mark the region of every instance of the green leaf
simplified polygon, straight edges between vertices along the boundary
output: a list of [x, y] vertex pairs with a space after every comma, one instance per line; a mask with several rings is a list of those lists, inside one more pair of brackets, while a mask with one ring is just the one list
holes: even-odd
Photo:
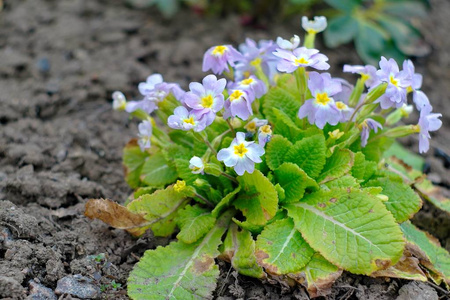
[[404, 241], [399, 227], [395, 220], [378, 198], [363, 191], [351, 188], [335, 189], [328, 191], [321, 191], [311, 194], [304, 198], [302, 202], [287, 205], [288, 215], [294, 219], [296, 227], [311, 247], [320, 252], [328, 261], [349, 271], [356, 274], [369, 274], [377, 270], [396, 263], [402, 255], [404, 245]]
[[423, 18], [427, 16], [427, 12], [426, 5], [417, 1], [401, 1], [397, 2], [383, 2], [383, 11], [388, 14], [394, 15], [401, 18], [405, 19], [409, 19], [412, 17], [421, 17]]
[[287, 115], [293, 120], [297, 117], [297, 113], [300, 107], [300, 103], [299, 99], [296, 99], [294, 95], [285, 90], [278, 87], [275, 87], [270, 89], [268, 93], [265, 96], [265, 98], [262, 104], [263, 108], [263, 112], [266, 118], [270, 120], [277, 118], [273, 111], [273, 108], [276, 108], [282, 111]]
[[361, 152], [357, 152], [354, 156], [354, 163], [352, 168], [351, 171], [352, 176], [356, 178], [361, 180], [364, 178], [365, 170], [365, 157], [363, 153]]
[[438, 186], [434, 186], [429, 180], [423, 179], [422, 181], [414, 184], [415, 189], [417, 190], [424, 199], [430, 202], [435, 206], [440, 209], [450, 214], [450, 199], [445, 196], [445, 192], [442, 188]]
[[384, 152], [391, 146], [394, 140], [390, 138], [385, 137], [381, 137], [373, 141], [369, 141], [369, 142], [366, 147], [362, 148], [362, 150], [361, 150], [365, 156], [366, 160], [370, 160], [375, 162], [379, 162], [383, 156]]
[[403, 147], [400, 143], [396, 142], [394, 142], [390, 148], [386, 150], [384, 154], [383, 153], [383, 157], [388, 158], [392, 157], [392, 156], [396, 157], [404, 162], [413, 168], [417, 170], [422, 171], [424, 167], [425, 163], [425, 159], [419, 155], [416, 154], [410, 151]]
[[287, 152], [285, 156], [284, 161], [291, 162], [296, 164], [307, 173], [310, 177], [315, 178], [319, 175], [323, 168], [325, 164], [326, 160], [326, 149], [325, 138], [321, 135], [315, 135], [301, 140], [295, 143], [293, 147]]
[[156, 236], [167, 236], [173, 233], [176, 224], [174, 220], [177, 215], [179, 209], [183, 208], [187, 201], [185, 194], [174, 191], [173, 186], [170, 186], [165, 189], [156, 191], [152, 194], [146, 194], [133, 201], [126, 206], [132, 212], [143, 214], [145, 219], [153, 222], [151, 228]]
[[384, 54], [383, 49], [384, 51], [386, 43], [385, 40], [389, 37], [386, 32], [374, 23], [363, 20], [359, 22], [359, 26], [358, 33], [356, 36], [355, 43], [356, 49], [360, 57], [367, 63], [376, 65], [379, 61], [380, 55]]
[[318, 190], [319, 188], [318, 184], [311, 178], [301, 169], [296, 164], [290, 163], [284, 163], [274, 171], [275, 179], [281, 186], [284, 190], [285, 194], [285, 199], [279, 202], [285, 203], [298, 202], [303, 196], [307, 188]]
[[307, 264], [310, 260], [315, 251], [309, 246], [298, 231], [294, 227], [294, 222], [289, 218], [276, 221], [266, 227], [257, 238], [256, 245], [256, 255], [258, 262], [269, 274], [280, 275], [297, 272]]
[[132, 271], [128, 280], [128, 295], [133, 299], [205, 299], [212, 298], [212, 293], [216, 287], [216, 282], [219, 275], [219, 270], [214, 260], [219, 253], [217, 249], [221, 243], [221, 239], [228, 226], [231, 217], [234, 212], [228, 212], [221, 217], [216, 224], [207, 234], [202, 240], [192, 244], [186, 244], [180, 241], [174, 242], [165, 247], [160, 246], [154, 250], [147, 250], [142, 258], [135, 266]]
[[138, 188], [141, 182], [140, 177], [141, 171], [144, 164], [149, 155], [148, 151], [143, 153], [137, 143], [137, 139], [133, 139], [126, 145], [123, 151], [123, 163], [125, 171], [125, 181], [129, 184], [131, 188]]
[[185, 243], [190, 244], [196, 242], [200, 238], [206, 234], [215, 224], [216, 220], [211, 214], [208, 209], [201, 208], [197, 205], [193, 206], [188, 205], [182, 210], [180, 210], [176, 219], [176, 223], [180, 229], [180, 231], [177, 236], [178, 239]]
[[430, 270], [438, 273], [447, 284], [450, 284], [450, 253], [443, 248], [439, 246], [439, 242], [435, 240], [426, 233], [418, 229], [412, 224], [408, 221], [403, 223], [402, 223], [400, 227], [404, 234], [407, 241], [417, 246], [425, 255], [425, 257], [421, 257], [419, 258], [422, 265], [423, 265]]
[[308, 263], [299, 273], [293, 274], [289, 274], [288, 276], [293, 278], [306, 287], [310, 297], [313, 298], [321, 296], [326, 296], [331, 293], [331, 288], [336, 279], [340, 277], [342, 273], [342, 269], [340, 269], [325, 259], [320, 253], [316, 252]]
[[247, 222], [254, 225], [264, 225], [276, 214], [278, 207], [278, 195], [272, 183], [259, 171], [255, 170], [252, 174], [246, 173], [244, 175], [237, 178], [241, 186], [241, 191], [234, 202], [234, 206], [238, 209], [242, 211], [243, 215], [247, 218]]
[[282, 111], [276, 108], [273, 108], [273, 112], [275, 116], [275, 118], [271, 120], [273, 124], [274, 129], [273, 129], [275, 134], [279, 134], [287, 138], [291, 141], [295, 141], [299, 139], [296, 138], [301, 134], [301, 131], [288, 115]]
[[353, 177], [349, 175], [346, 175], [339, 178], [326, 182], [324, 185], [330, 189], [336, 188], [351, 187], [358, 187], [360, 186], [357, 180]]
[[354, 162], [354, 153], [347, 149], [341, 149], [335, 151], [327, 160], [324, 168], [321, 174], [318, 179], [319, 182], [324, 183], [338, 178], [350, 172]]
[[216, 218], [219, 216], [222, 211], [229, 207], [229, 206], [235, 197], [236, 194], [240, 192], [241, 188], [241, 186], [238, 186], [235, 190], [226, 195], [215, 207], [212, 212], [212, 216]]
[[344, 15], [339, 15], [330, 19], [327, 27], [324, 33], [324, 37], [326, 46], [330, 48], [334, 48], [342, 44], [350, 42], [356, 35], [358, 31], [358, 24], [356, 20], [352, 16], [347, 14], [342, 14]]
[[162, 152], [158, 152], [147, 159], [147, 160], [143, 166], [140, 177], [143, 182], [147, 185], [153, 187], [161, 187], [167, 184], [173, 183], [178, 177], [177, 170], [173, 167], [169, 166]]
[[244, 229], [239, 231], [237, 226], [235, 224], [231, 224], [224, 242], [224, 245], [221, 256], [230, 261], [234, 269], [240, 273], [240, 274], [257, 278], [262, 278], [264, 274], [262, 267], [258, 265], [255, 253], [255, 243], [250, 232]]
[[265, 154], [267, 164], [270, 169], [274, 170], [280, 166], [284, 162], [284, 158], [286, 154], [290, 149], [292, 147], [292, 143], [287, 139], [279, 135], [273, 135], [271, 142], [267, 143], [266, 150], [266, 156]]
[[387, 208], [393, 215], [396, 220], [400, 223], [410, 219], [422, 207], [422, 202], [419, 196], [415, 193], [411, 187], [401, 182], [394, 181], [389, 178], [383, 177], [375, 179], [368, 181], [364, 186], [369, 187], [382, 187], [382, 194], [389, 197], [388, 201], [384, 202]]
[[335, 8], [342, 11], [351, 12], [355, 9], [362, 6], [362, 0], [325, 0], [326, 3]]

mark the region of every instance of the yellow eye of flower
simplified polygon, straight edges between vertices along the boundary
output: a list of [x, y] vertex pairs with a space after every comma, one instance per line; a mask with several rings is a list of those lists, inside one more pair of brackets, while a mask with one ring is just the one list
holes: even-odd
[[244, 143], [239, 144], [241, 145], [234, 146], [234, 153], [239, 156], [242, 157], [248, 152], [248, 150], [245, 146]]
[[229, 98], [231, 102], [232, 101], [239, 99], [243, 94], [244, 93], [239, 90], [235, 90], [230, 96]]
[[344, 103], [340, 101], [339, 101], [337, 102], [336, 103], [336, 107], [340, 110], [346, 109], [347, 107], [348, 106]]
[[255, 132], [256, 130], [256, 123], [252, 121], [253, 122], [248, 123], [245, 127], [246, 130], [250, 132]]
[[309, 63], [306, 59], [302, 57], [303, 58], [298, 59], [298, 58], [294, 61], [296, 65], [304, 64], [308, 64]]
[[193, 117], [189, 117], [191, 118], [185, 119], [184, 118], [183, 122], [193, 125], [195, 125], [195, 123]]
[[272, 133], [271, 126], [269, 125], [265, 125], [260, 128], [261, 132], [265, 133], [266, 134], [270, 134]]
[[338, 129], [337, 129], [333, 131], [328, 133], [331, 138], [334, 139], [338, 139], [344, 135], [344, 132], [342, 132]]
[[361, 75], [361, 79], [364, 81], [366, 81], [371, 78], [370, 75], [363, 73]]
[[201, 99], [201, 105], [205, 108], [211, 108], [211, 107], [213, 103], [213, 97], [210, 95], [206, 96]]
[[316, 102], [320, 104], [325, 106], [326, 105], [327, 105], [330, 100], [331, 102], [331, 99], [329, 98], [327, 93], [325, 92], [323, 93], [318, 93], [316, 96]]
[[176, 184], [173, 187], [173, 188], [176, 192], [180, 192], [186, 188], [186, 182], [182, 180], [177, 180]]
[[222, 45], [218, 46], [217, 46], [213, 49], [212, 54], [215, 55], [223, 55], [227, 49], [227, 47]]
[[262, 59], [259, 57], [256, 58], [250, 62], [250, 66], [251, 65], [256, 67], [261, 65]]
[[395, 79], [393, 75], [390, 75], [390, 81], [394, 86], [398, 87], [398, 80]]
[[254, 80], [252, 78], [248, 78], [241, 81], [242, 86], [243, 85], [248, 85], [252, 84]]

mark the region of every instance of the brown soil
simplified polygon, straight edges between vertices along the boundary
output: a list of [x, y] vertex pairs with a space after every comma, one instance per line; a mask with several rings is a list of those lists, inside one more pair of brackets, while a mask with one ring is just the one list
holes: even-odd
[[[131, 97], [137, 94], [136, 84], [152, 73], [160, 72], [167, 81], [179, 82], [185, 88], [189, 82], [202, 79], [201, 64], [203, 52], [212, 45], [228, 42], [235, 44], [243, 42], [245, 37], [274, 39], [279, 35], [287, 37], [300, 32], [299, 18], [282, 24], [272, 24], [266, 30], [241, 27], [238, 17], [231, 16], [221, 20], [201, 18], [190, 12], [181, 12], [171, 21], [164, 20], [154, 11], [134, 10], [124, 6], [123, 1], [81, 0], [6, 0], [4, 9], [0, 16], [0, 197], [0, 253], [0, 298], [15, 299], [52, 299], [58, 280], [70, 274], [87, 276], [94, 287], [101, 288], [101, 298], [127, 299], [125, 288], [128, 273], [145, 250], [167, 243], [169, 239], [156, 239], [149, 233], [136, 240], [123, 231], [112, 229], [98, 221], [91, 221], [83, 217], [83, 208], [88, 198], [104, 197], [123, 202], [131, 191], [124, 181], [121, 163], [122, 147], [136, 132], [136, 123], [129, 120], [126, 114], [112, 111], [110, 94], [119, 89]], [[433, 102], [435, 109], [443, 114], [444, 127], [434, 137], [434, 146], [450, 153], [450, 111], [447, 104], [450, 93], [450, 45], [448, 40], [450, 1], [434, 0], [431, 17], [422, 25], [434, 50], [430, 56], [417, 61], [419, 71], [425, 75], [424, 90]], [[335, 285], [330, 299], [398, 299], [434, 299], [443, 293], [427, 285], [395, 280], [390, 281], [346, 274]], [[289, 289], [236, 275], [226, 263], [220, 263], [222, 272], [215, 295], [220, 299], [309, 299], [302, 288]], [[446, 248], [450, 249], [450, 219], [426, 204], [424, 210], [416, 215], [414, 223], [436, 235]], [[335, 75], [343, 63], [360, 63], [351, 46], [324, 52], [330, 57]], [[433, 149], [427, 157], [432, 179], [443, 186], [450, 186], [450, 177], [441, 160], [433, 156]], [[417, 142], [411, 138], [404, 143], [417, 151]], [[45, 298], [43, 286], [51, 289]]]

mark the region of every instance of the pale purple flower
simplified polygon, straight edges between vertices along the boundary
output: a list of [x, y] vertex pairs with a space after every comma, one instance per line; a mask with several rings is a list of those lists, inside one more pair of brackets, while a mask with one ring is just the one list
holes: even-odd
[[178, 84], [172, 83], [168, 83], [163, 81], [163, 77], [159, 74], [152, 74], [147, 78], [146, 82], [139, 83], [138, 88], [140, 93], [145, 97], [144, 100], [148, 100], [156, 102], [161, 102], [172, 92], [177, 99], [181, 96], [183, 92]]
[[235, 69], [235, 80], [241, 80], [247, 78], [251, 75], [254, 75], [256, 72], [256, 66], [260, 65], [262, 70], [267, 77], [271, 80], [276, 73], [276, 64], [277, 58], [271, 53], [275, 50], [276, 46], [272, 41], [266, 40], [262, 40], [257, 43], [254, 40], [247, 38], [245, 43], [239, 45], [239, 50], [242, 56], [238, 63], [236, 64]]
[[331, 66], [327, 63], [328, 59], [324, 54], [319, 53], [319, 50], [315, 49], [309, 49], [305, 47], [295, 48], [293, 51], [284, 50], [279, 48], [273, 54], [281, 59], [278, 61], [277, 68], [280, 72], [292, 73], [300, 67], [310, 67], [319, 70], [327, 70]]
[[415, 104], [418, 111], [420, 111], [425, 107], [430, 107], [431, 109], [431, 105], [429, 100], [425, 93], [419, 90], [415, 90], [413, 93], [413, 100]]
[[431, 137], [429, 133], [431, 131], [437, 131], [442, 125], [442, 121], [438, 119], [443, 115], [439, 113], [431, 113], [431, 106], [424, 106], [420, 112], [420, 115], [418, 125], [420, 129], [419, 136], [419, 153], [426, 153], [429, 149], [429, 140]]
[[303, 29], [309, 33], [317, 33], [321, 32], [325, 30], [327, 26], [327, 21], [326, 17], [322, 16], [315, 16], [313, 20], [308, 20], [307, 16], [303, 16], [302, 19], [302, 25]]
[[143, 151], [151, 147], [152, 126], [151, 122], [146, 120], [139, 123], [138, 128], [139, 132], [138, 135], [139, 139], [138, 140], [138, 144], [140, 147], [141, 151]]
[[221, 74], [225, 71], [229, 71], [229, 66], [234, 67], [236, 61], [242, 59], [242, 55], [231, 45], [221, 45], [209, 48], [204, 55], [203, 60], [203, 65], [202, 69], [204, 73], [209, 70], [216, 74]]
[[196, 133], [197, 132], [204, 130], [206, 126], [205, 120], [199, 120], [196, 115], [188, 111], [184, 106], [178, 106], [174, 111], [174, 115], [169, 116], [168, 121], [168, 126], [174, 129], [180, 129], [186, 131], [193, 129]]
[[245, 133], [241, 132], [238, 132], [228, 148], [221, 149], [217, 155], [217, 159], [224, 162], [227, 167], [234, 167], [234, 169], [238, 175], [242, 176], [246, 171], [250, 174], [254, 172], [255, 163], [259, 163], [263, 161], [259, 158], [265, 153], [264, 148], [260, 145], [254, 142], [249, 142], [245, 141]]
[[343, 72], [351, 73], [356, 74], [360, 74], [367, 88], [372, 88], [380, 84], [381, 82], [376, 74], [377, 70], [374, 66], [370, 65], [364, 65], [366, 66], [358, 65], [344, 65], [343, 70]]
[[255, 76], [251, 75], [251, 76], [238, 82], [235, 84], [235, 88], [239, 89], [250, 90], [256, 98], [260, 98], [261, 97], [265, 94], [267, 93], [268, 89], [265, 83], [261, 80], [260, 80]]
[[204, 174], [204, 170], [205, 166], [204, 163], [200, 157], [195, 156], [191, 158], [189, 162], [190, 163], [189, 167], [192, 171], [193, 174]]
[[193, 109], [191, 113], [196, 115], [197, 119], [205, 119], [206, 127], [213, 123], [217, 112], [223, 108], [224, 104], [224, 97], [222, 93], [226, 85], [226, 80], [222, 78], [218, 80], [215, 75], [208, 75], [203, 79], [202, 84], [195, 82], [189, 84], [190, 91], [185, 94], [183, 98], [185, 105]]
[[126, 106], [127, 103], [126, 98], [123, 93], [119, 91], [115, 91], [112, 95], [113, 103], [112, 103], [114, 111], [115, 110], [125, 110]]
[[227, 119], [231, 117], [238, 117], [243, 120], [247, 120], [253, 113], [251, 105], [255, 98], [253, 94], [250, 90], [236, 89], [230, 91], [230, 97], [226, 100], [225, 105], [225, 111], [223, 115], [223, 119]]
[[394, 106], [397, 108], [401, 107], [407, 100], [407, 89], [411, 84], [411, 75], [406, 70], [400, 71], [398, 66], [394, 59], [389, 59], [389, 62], [385, 57], [381, 57], [380, 65], [380, 69], [376, 73], [379, 79], [383, 82], [387, 82], [388, 84], [385, 93], [381, 97], [377, 99], [376, 103], [380, 103], [381, 109], [387, 109]]
[[258, 131], [258, 142], [263, 148], [267, 142], [269, 142], [272, 136], [272, 132], [271, 127], [270, 125], [264, 125], [260, 127]]
[[300, 43], [300, 39], [299, 36], [295, 35], [289, 40], [286, 40], [280, 37], [277, 38], [276, 42], [279, 48], [286, 50], [291, 50], [291, 51], [298, 47]]
[[155, 110], [157, 109], [157, 103], [154, 101], [144, 98], [144, 99], [137, 101], [130, 101], [126, 103], [126, 109], [125, 107], [126, 112], [131, 113], [139, 109], [141, 109], [145, 112], [149, 114], [150, 114]]
[[354, 111], [354, 108], [348, 106], [348, 102], [351, 95], [354, 87], [349, 82], [344, 79], [340, 78], [333, 78], [334, 81], [341, 83], [341, 91], [334, 95], [333, 96], [333, 100], [334, 98], [336, 108], [338, 109], [341, 115], [339, 122], [345, 122], [349, 121], [350, 118]]
[[253, 134], [256, 133], [256, 132], [260, 127], [268, 124], [268, 121], [264, 119], [253, 118], [253, 119], [244, 126], [244, 129]]
[[411, 79], [411, 84], [409, 88], [413, 90], [417, 90], [421, 88], [423, 79], [423, 76], [419, 73], [415, 73], [415, 69], [414, 65], [411, 60], [408, 59], [403, 62], [403, 70], [407, 72], [409, 75]]
[[322, 130], [326, 123], [332, 125], [337, 125], [342, 118], [342, 113], [336, 106], [333, 96], [341, 92], [342, 88], [341, 84], [337, 79], [332, 79], [330, 73], [324, 73], [320, 74], [316, 72], [310, 72], [309, 75], [308, 86], [314, 98], [305, 101], [305, 103], [299, 108], [298, 117], [301, 119], [308, 117], [308, 121], [312, 124], [314, 124]]
[[365, 147], [367, 144], [368, 139], [370, 134], [370, 131], [373, 130], [376, 134], [378, 131], [378, 129], [382, 129], [382, 125], [376, 121], [370, 118], [366, 118], [359, 126], [361, 130], [361, 147]]

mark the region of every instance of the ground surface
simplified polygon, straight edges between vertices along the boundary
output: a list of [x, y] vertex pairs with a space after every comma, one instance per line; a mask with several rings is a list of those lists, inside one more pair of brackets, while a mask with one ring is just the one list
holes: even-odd
[[[120, 1], [66, 0], [5, 1], [5, 9], [0, 14], [0, 200], [0, 230], [0, 298], [20, 299], [47, 293], [48, 297], [32, 299], [55, 299], [53, 292], [63, 293], [81, 282], [85, 288], [73, 292], [81, 297], [100, 295], [104, 298], [127, 299], [124, 288], [129, 271], [146, 249], [167, 243], [168, 239], [154, 239], [150, 233], [137, 240], [120, 230], [112, 230], [101, 222], [89, 220], [82, 216], [84, 204], [88, 198], [105, 197], [123, 202], [130, 191], [123, 179], [121, 163], [121, 148], [136, 132], [136, 123], [128, 121], [127, 115], [111, 111], [110, 93], [118, 89], [130, 96], [137, 94], [136, 84], [155, 72], [161, 72], [167, 81], [177, 81], [185, 88], [188, 82], [202, 79], [201, 60], [203, 52], [210, 46], [226, 42], [238, 44], [248, 35], [256, 39], [299, 34], [299, 19], [280, 25], [274, 24], [265, 30], [241, 28], [238, 18], [231, 17], [221, 20], [204, 20], [191, 13], [181, 13], [171, 22], [162, 20], [158, 14], [125, 8]], [[434, 139], [435, 145], [448, 153], [450, 148], [449, 110], [450, 80], [450, 46], [448, 37], [450, 4], [447, 0], [435, 0], [430, 19], [422, 25], [435, 51], [430, 56], [417, 62], [419, 71], [425, 75], [424, 90], [430, 97], [437, 111], [443, 113], [444, 126]], [[437, 299], [436, 290], [427, 285], [396, 281], [375, 280], [366, 277], [346, 275], [336, 283], [331, 299]], [[286, 291], [281, 288], [234, 274], [226, 264], [221, 264], [222, 273], [215, 296], [224, 299], [308, 299], [302, 288]], [[450, 220], [426, 204], [424, 210], [415, 216], [414, 223], [437, 236], [446, 248], [450, 248]], [[343, 63], [360, 63], [350, 46], [334, 51], [325, 51], [334, 65], [331, 71], [337, 73]], [[450, 184], [450, 176], [440, 160], [430, 151], [428, 159], [433, 180], [445, 186]], [[57, 281], [71, 274], [85, 278], [67, 277], [68, 284], [57, 287]], [[404, 142], [417, 151], [416, 141], [412, 139]]]

